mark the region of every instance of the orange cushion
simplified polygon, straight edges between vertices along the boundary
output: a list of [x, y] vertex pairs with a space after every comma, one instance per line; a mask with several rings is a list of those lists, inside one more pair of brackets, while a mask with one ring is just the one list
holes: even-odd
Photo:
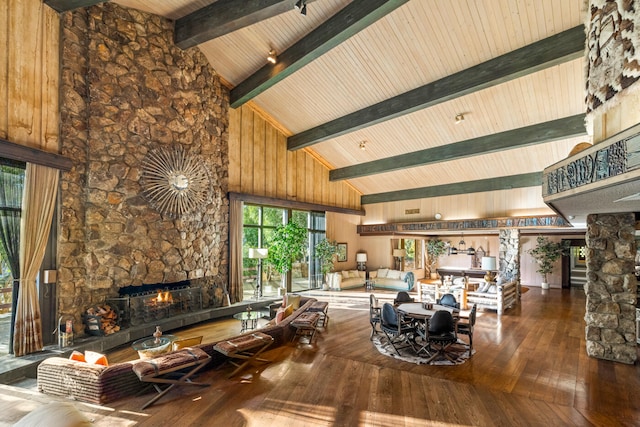
[[87, 363], [95, 364], [98, 365], [109, 366], [108, 363], [106, 356], [102, 354], [96, 352], [90, 351], [86, 350], [88, 351], [85, 351], [85, 359]]
[[288, 317], [289, 316], [293, 313], [294, 309], [293, 305], [292, 304], [288, 304], [284, 311], [284, 318]]
[[74, 350], [69, 357], [70, 360], [73, 360], [81, 362], [86, 362], [84, 354], [76, 350]]

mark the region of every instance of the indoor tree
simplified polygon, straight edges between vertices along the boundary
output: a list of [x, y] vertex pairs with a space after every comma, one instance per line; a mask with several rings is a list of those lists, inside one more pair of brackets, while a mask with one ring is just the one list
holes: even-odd
[[437, 262], [440, 257], [446, 254], [447, 250], [446, 243], [438, 238], [434, 238], [427, 241], [426, 250], [428, 256], [429, 274], [432, 275], [436, 273], [435, 267]]
[[320, 268], [323, 275], [323, 284], [326, 284], [326, 276], [333, 268], [333, 262], [335, 261], [337, 254], [337, 242], [334, 240], [330, 240], [324, 237], [321, 241], [316, 244], [315, 249], [315, 254], [318, 259], [320, 264]]
[[543, 276], [542, 288], [546, 290], [549, 286], [548, 279], [548, 274], [553, 272], [554, 263], [563, 255], [567, 254], [569, 249], [569, 242], [552, 242], [549, 238], [542, 236], [537, 236], [537, 244], [535, 248], [529, 250], [528, 253], [537, 261], [538, 267], [536, 271]]
[[307, 246], [307, 229], [293, 222], [287, 224], [278, 226], [269, 240], [268, 255], [266, 263], [271, 266], [282, 275], [283, 287], [286, 287], [286, 275], [291, 269], [293, 262], [304, 254]]

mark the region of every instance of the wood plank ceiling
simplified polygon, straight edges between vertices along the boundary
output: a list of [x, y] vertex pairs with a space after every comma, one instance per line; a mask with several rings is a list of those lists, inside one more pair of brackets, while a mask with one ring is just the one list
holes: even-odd
[[[362, 203], [440, 197], [464, 192], [540, 186], [542, 169], [566, 157], [575, 144], [591, 140], [584, 128], [583, 0], [323, 0], [307, 1], [306, 17], [293, 7], [296, 0], [242, 1], [228, 0], [112, 0], [116, 3], [176, 20], [176, 40], [184, 48], [196, 44], [232, 88], [232, 104], [236, 107], [249, 100], [289, 131], [288, 149], [307, 149], [331, 168], [331, 180], [347, 179], [363, 196]], [[275, 66], [267, 65], [266, 55], [273, 48], [281, 61]], [[44, 0], [76, 8], [80, 0]], [[541, 195], [530, 203], [532, 209], [545, 208]], [[457, 114], [464, 114], [464, 122], [454, 123]], [[527, 211], [520, 200], [518, 212]], [[362, 141], [366, 141], [366, 150], [359, 149]]]

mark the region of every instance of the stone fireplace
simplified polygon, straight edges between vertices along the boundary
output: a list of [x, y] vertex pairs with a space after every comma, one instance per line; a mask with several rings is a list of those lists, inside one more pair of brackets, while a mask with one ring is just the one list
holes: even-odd
[[[228, 91], [198, 48], [182, 50], [173, 45], [173, 24], [166, 19], [109, 3], [98, 5], [62, 14], [61, 105], [61, 130], [62, 154], [75, 160], [73, 169], [61, 177], [61, 208], [58, 232], [58, 308], [61, 315], [73, 315], [76, 334], [83, 335], [81, 316], [86, 307], [124, 297], [120, 290], [158, 283], [163, 290], [170, 283], [189, 281], [189, 288], [176, 294], [182, 311], [188, 296], [188, 311], [224, 304], [224, 291], [228, 278]], [[145, 156], [156, 148], [178, 146], [187, 153], [202, 159], [210, 180], [207, 198], [196, 210], [175, 218], [166, 217], [154, 209], [143, 195], [141, 180]], [[151, 309], [134, 321], [154, 321], [161, 313], [159, 304], [154, 315]], [[165, 313], [175, 312], [179, 305], [165, 306]]]

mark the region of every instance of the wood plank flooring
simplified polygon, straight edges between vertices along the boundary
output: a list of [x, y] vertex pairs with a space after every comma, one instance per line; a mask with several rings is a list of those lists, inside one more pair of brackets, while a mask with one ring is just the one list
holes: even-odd
[[[208, 388], [184, 387], [174, 390], [143, 412], [138, 409], [153, 395], [147, 394], [112, 403], [104, 407], [75, 403], [93, 418], [96, 426], [428, 426], [585, 426], [640, 426], [640, 367], [587, 358], [584, 337], [584, 294], [581, 289], [544, 291], [534, 288], [523, 294], [521, 305], [499, 317], [493, 311], [480, 311], [474, 337], [475, 355], [464, 364], [456, 366], [429, 366], [409, 364], [381, 355], [369, 341], [368, 294], [344, 293], [338, 297], [317, 293], [330, 301], [330, 323], [313, 345], [293, 344], [265, 353], [274, 363], [232, 379], [225, 378], [232, 368], [228, 365], [202, 373], [197, 380], [212, 383]], [[204, 335], [204, 342], [239, 333], [239, 321], [227, 319], [172, 332], [182, 337]], [[135, 353], [128, 346], [108, 354], [110, 362], [135, 359]], [[395, 295], [388, 293], [379, 295], [391, 299]], [[0, 391], [0, 404], [5, 393]]]

